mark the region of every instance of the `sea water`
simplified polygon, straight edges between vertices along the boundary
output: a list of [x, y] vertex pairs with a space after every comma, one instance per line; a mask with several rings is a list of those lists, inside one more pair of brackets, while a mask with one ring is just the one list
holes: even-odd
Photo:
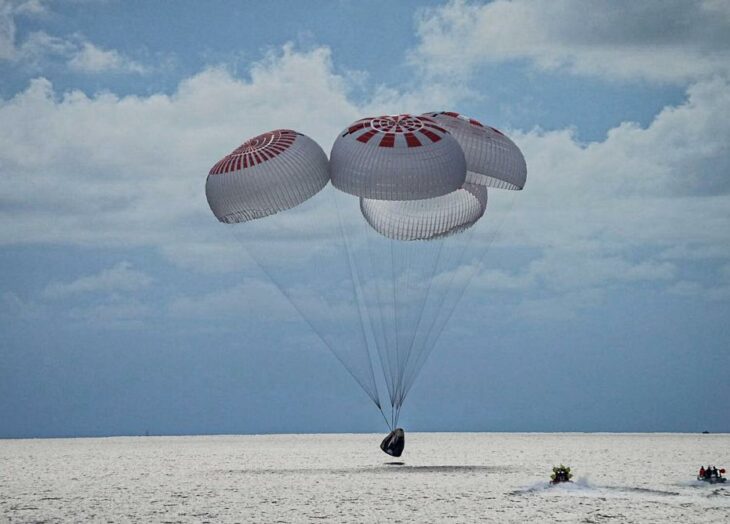
[[[355, 434], [95, 438], [63, 439], [0, 440], [0, 522], [524, 522], [730, 522], [730, 483], [710, 485], [695, 480], [700, 464], [730, 468], [730, 435], [650, 434], [574, 434], [434, 433], [406, 433], [406, 452], [398, 460], [383, 454], [378, 447], [383, 435]], [[575, 476], [572, 484], [550, 486], [548, 482], [553, 464], [570, 465]]]

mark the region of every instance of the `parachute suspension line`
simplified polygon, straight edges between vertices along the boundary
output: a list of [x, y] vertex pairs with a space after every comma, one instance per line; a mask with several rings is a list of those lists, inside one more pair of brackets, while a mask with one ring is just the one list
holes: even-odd
[[[391, 239], [389, 240], [390, 254], [392, 285], [393, 316], [394, 337], [396, 364], [399, 362], [399, 340], [398, 317], [398, 312], [396, 296], [396, 290], [397, 276], [395, 275], [394, 252], [393, 245], [395, 241]], [[395, 391], [397, 391], [397, 383], [394, 389], [394, 397], [390, 399], [392, 408], [395, 409]], [[396, 373], [397, 375], [397, 368]]]
[[423, 317], [424, 312], [430, 296], [435, 274], [439, 266], [443, 249], [445, 238], [438, 239], [439, 245], [438, 250], [431, 270], [426, 273], [427, 287], [426, 292], [421, 304], [420, 310], [416, 319], [415, 325], [410, 342], [404, 363], [401, 369], [401, 375], [398, 380], [401, 386], [401, 390], [399, 394], [398, 413], [405, 399], [406, 390], [404, 390], [405, 380], [407, 376], [406, 371], [411, 361], [411, 359]]
[[393, 425], [388, 420], [381, 406], [378, 406], [380, 412], [390, 431], [393, 431]]
[[[366, 257], [362, 257], [362, 262], [369, 261], [372, 277], [372, 281], [376, 291], [375, 313], [369, 308], [370, 317], [379, 319], [379, 324], [371, 321], [371, 327], [378, 324], [381, 343], [378, 347], [381, 360], [382, 376], [385, 381], [391, 403], [391, 415], [395, 383], [395, 377], [397, 362], [393, 362], [393, 356], [397, 347], [396, 322], [396, 306], [394, 296], [392, 306], [393, 314], [392, 318], [388, 313], [386, 304], [390, 305], [390, 297], [394, 292], [390, 294], [387, 285], [392, 284], [390, 280], [386, 278], [382, 271], [375, 271], [375, 268], [381, 266], [385, 261], [381, 255], [380, 259], [376, 258], [379, 248], [384, 246], [382, 237], [378, 237], [370, 227], [364, 227], [363, 216], [359, 214], [357, 224], [361, 226], [359, 231], [364, 233]], [[379, 163], [377, 158], [369, 154], [367, 150], [361, 150], [358, 159], [363, 162], [367, 171], [378, 169]], [[391, 256], [391, 275], [393, 270]]]
[[[403, 243], [407, 256], [403, 257], [406, 262], [404, 274], [405, 292], [400, 295], [403, 297], [404, 304], [402, 311], [406, 312], [415, 311], [417, 308], [418, 295], [416, 287], [418, 283], [414, 284], [413, 279], [417, 263], [413, 261], [421, 254], [418, 252], [419, 244], [412, 242]], [[401, 358], [399, 362], [399, 375], [398, 379], [399, 387], [399, 392], [396, 402], [397, 412], [399, 411], [403, 401], [403, 378], [408, 360], [408, 354], [412, 346], [412, 342], [414, 333], [406, 330], [402, 339]], [[406, 326], [415, 326], [414, 319], [409, 316], [405, 321]]]
[[[375, 265], [374, 260], [374, 247], [370, 245], [375, 242], [370, 237], [376, 238], [369, 228], [364, 229], [366, 246], [366, 257], [362, 257], [361, 260], [370, 262], [370, 278], [372, 285], [375, 289], [376, 299], [374, 306], [368, 309], [371, 319], [378, 319], [379, 330], [373, 329], [374, 335], [378, 335], [381, 339], [381, 343], [378, 347], [383, 375], [388, 391], [389, 397], [392, 401], [395, 381], [392, 364], [390, 360], [389, 343], [389, 330], [386, 324], [385, 316], [387, 316], [385, 304], [386, 301], [384, 297], [387, 293], [383, 289], [383, 280], [382, 275], [375, 275], [374, 270]], [[372, 310], [377, 311], [377, 316]], [[371, 326], [376, 323], [371, 322]]]
[[397, 363], [393, 361], [395, 350], [395, 304], [393, 300], [392, 268], [390, 276], [382, 271], [375, 271], [375, 267], [381, 267], [385, 264], [390, 264], [390, 254], [381, 251], [391, 249], [390, 241], [378, 235], [369, 227], [361, 227], [357, 230], [364, 237], [365, 247], [363, 256], [355, 259], [370, 269], [370, 278], [367, 310], [370, 316], [375, 338], [381, 342], [378, 346], [383, 376], [391, 403], [391, 414], [395, 392]]
[[[402, 342], [403, 330], [405, 323], [403, 316], [405, 309], [403, 302], [408, 300], [407, 293], [409, 289], [402, 290], [403, 285], [407, 280], [407, 275], [403, 273], [402, 268], [404, 263], [407, 271], [408, 266], [406, 258], [409, 252], [406, 249], [404, 254], [399, 251], [401, 246], [391, 239], [389, 243], [392, 267], [392, 277], [394, 309], [395, 340], [396, 348], [396, 363], [394, 396], [392, 400], [392, 405], [394, 412], [397, 408], [401, 385], [400, 380], [402, 365], [402, 354], [403, 346]], [[394, 423], [398, 421], [394, 418]]]
[[247, 247], [243, 246], [246, 251], [257, 266], [275, 286], [287, 300], [329, 350], [348, 372], [379, 409], [382, 409], [377, 393], [372, 391], [353, 373], [320, 331], [309, 319], [293, 299], [290, 294], [286, 289], [264, 266], [251, 252]]
[[346, 256], [350, 272], [352, 287], [356, 302], [360, 321], [361, 334], [367, 354], [367, 358], [370, 374], [373, 382], [375, 395], [377, 400], [376, 405], [382, 410], [376, 381], [372, 363], [372, 357], [370, 351], [365, 328], [366, 318], [366, 314], [363, 309], [362, 287], [352, 260], [352, 255], [348, 239], [345, 233], [340, 208], [334, 193], [334, 188], [330, 192], [331, 198], [334, 203], [337, 213], [341, 238], [345, 247]]
[[[435, 313], [433, 320], [426, 328], [425, 335], [421, 343], [423, 350], [418, 354], [413, 368], [409, 370], [409, 374], [406, 380], [406, 387], [408, 391], [433, 348], [429, 343], [435, 327], [439, 331], [439, 316], [450, 307], [444, 307], [447, 302], [449, 295], [449, 291], [453, 289], [454, 281], [457, 277], [457, 273], [463, 262], [463, 261], [474, 236], [474, 228], [470, 228], [467, 234], [467, 237], [462, 244], [461, 248], [457, 250], [456, 262], [453, 266], [453, 272], [445, 288], [447, 290], [438, 301], [434, 311]], [[450, 318], [451, 314], [447, 312], [446, 316]], [[446, 267], [452, 267], [448, 263]]]
[[[406, 378], [414, 355], [413, 350], [418, 347], [415, 342], [419, 335], [418, 328], [430, 294], [432, 281], [443, 252], [443, 237], [434, 241], [410, 241], [394, 243], [394, 263], [402, 262], [395, 272], [397, 311], [399, 315], [398, 325], [399, 331], [399, 355], [397, 377], [393, 402], [393, 421], [396, 426], [406, 394]], [[434, 249], [433, 243], [438, 243], [438, 249]]]
[[[515, 200], [516, 192], [513, 191], [506, 210], [502, 215], [490, 237], [488, 237], [487, 241], [482, 249], [477, 249], [475, 255], [476, 261], [471, 272], [469, 273], [461, 287], [457, 287], [457, 298], [451, 306], [436, 335], [433, 345], [434, 346], [464, 295], [468, 287], [472, 280], [480, 270], [484, 258], [497, 238], [498, 238], [506, 219], [513, 209]], [[471, 244], [475, 235], [473, 234], [467, 239], [467, 244]], [[459, 262], [459, 266], [464, 262], [462, 253]]]
[[[440, 325], [437, 329], [431, 343], [425, 342], [426, 348], [422, 360], [418, 363], [407, 387], [407, 392], [411, 388], [418, 374], [436, 345], [440, 337], [464, 295], [469, 284], [479, 271], [483, 259], [489, 251], [493, 243], [499, 235], [506, 220], [513, 210], [516, 197], [516, 191], [512, 191], [512, 197], [509, 201], [507, 208], [500, 218], [493, 232], [482, 249], [477, 249], [476, 257], [476, 263], [460, 288], [457, 288], [457, 296], [455, 301], [450, 306], [446, 315]], [[464, 249], [459, 256], [459, 262], [457, 268], [461, 266], [467, 246], [472, 243], [474, 236], [473, 227]], [[456, 273], [453, 274], [452, 281], [456, 277]]]

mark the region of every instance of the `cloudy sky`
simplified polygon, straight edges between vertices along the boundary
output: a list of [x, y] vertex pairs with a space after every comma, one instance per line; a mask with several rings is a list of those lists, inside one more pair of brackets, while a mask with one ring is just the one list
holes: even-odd
[[412, 391], [401, 419], [407, 430], [436, 431], [729, 431], [730, 313], [730, 4], [726, 0], [593, 2], [584, 0], [467, 2], [387, 1], [277, 2], [0, 1], [0, 422], [0, 437], [133, 434], [384, 431], [384, 423], [370, 401], [208, 209], [203, 189], [208, 168], [246, 138], [274, 128], [293, 128], [312, 137], [328, 152], [339, 130], [367, 115], [454, 109], [506, 131], [524, 151], [529, 179]]

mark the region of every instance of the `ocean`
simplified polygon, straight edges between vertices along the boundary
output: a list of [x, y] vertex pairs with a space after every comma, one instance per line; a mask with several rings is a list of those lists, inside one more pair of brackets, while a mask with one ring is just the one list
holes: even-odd
[[[663, 434], [406, 433], [406, 451], [399, 460], [386, 456], [378, 447], [383, 434], [341, 434], [155, 437], [0, 440], [0, 520], [4, 522], [284, 522], [549, 522], [730, 522], [730, 483], [710, 485], [694, 480], [701, 464], [730, 469], [730, 434]], [[553, 464], [570, 465], [575, 476], [572, 483], [550, 487], [548, 482]]]

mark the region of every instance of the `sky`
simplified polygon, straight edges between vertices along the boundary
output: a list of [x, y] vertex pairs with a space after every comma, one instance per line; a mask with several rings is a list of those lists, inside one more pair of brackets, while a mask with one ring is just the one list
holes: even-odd
[[[467, 1], [193, 2], [0, 0], [0, 431], [1, 438], [111, 435], [306, 432], [385, 432], [386, 426], [368, 398], [208, 208], [204, 192], [206, 173], [216, 161], [250, 137], [272, 129], [292, 128], [314, 138], [328, 153], [338, 132], [362, 116], [448, 110], [466, 114], [506, 132], [525, 153], [529, 177], [409, 396], [400, 421], [407, 431], [730, 431], [730, 321], [730, 4], [726, 1]], [[291, 244], [292, 271], [302, 246]]]

